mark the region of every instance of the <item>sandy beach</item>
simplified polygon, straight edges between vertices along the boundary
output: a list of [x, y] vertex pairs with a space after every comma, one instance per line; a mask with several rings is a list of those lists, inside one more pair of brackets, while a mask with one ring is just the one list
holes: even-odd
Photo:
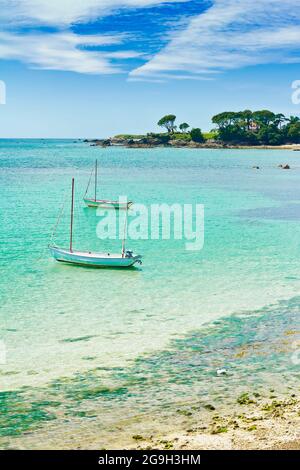
[[[211, 419], [204, 423], [199, 423], [200, 425], [181, 433], [175, 432], [165, 436], [155, 437], [143, 440], [142, 436], [137, 436], [136, 444], [132, 445], [131, 449], [150, 449], [203, 450], [276, 450], [300, 450], [300, 406], [299, 399], [293, 393], [289, 399], [268, 401], [256, 397], [251, 404], [241, 405], [239, 410], [236, 410], [230, 414], [217, 414], [213, 410]], [[249, 397], [250, 402], [253, 399]]]

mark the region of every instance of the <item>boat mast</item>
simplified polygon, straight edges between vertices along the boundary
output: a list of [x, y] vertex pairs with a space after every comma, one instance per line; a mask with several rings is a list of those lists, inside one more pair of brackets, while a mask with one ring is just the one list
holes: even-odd
[[71, 210], [70, 227], [70, 252], [73, 252], [72, 248], [73, 236], [73, 225], [74, 207], [74, 178], [72, 178], [72, 193], [71, 206]]
[[126, 211], [124, 225], [124, 231], [122, 245], [122, 258], [124, 258], [125, 254], [125, 244], [127, 228], [127, 218], [128, 208], [127, 206]]
[[96, 158], [95, 165], [95, 201], [96, 203], [97, 193], [97, 171], [98, 163], [97, 165], [97, 160]]

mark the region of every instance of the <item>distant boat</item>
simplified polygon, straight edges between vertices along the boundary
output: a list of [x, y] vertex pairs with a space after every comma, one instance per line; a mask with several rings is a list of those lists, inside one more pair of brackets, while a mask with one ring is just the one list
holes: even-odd
[[70, 237], [69, 248], [61, 248], [55, 245], [49, 245], [49, 249], [52, 255], [57, 261], [77, 265], [102, 268], [107, 267], [116, 267], [125, 268], [130, 267], [137, 263], [142, 264], [141, 259], [141, 255], [134, 255], [133, 252], [125, 249], [125, 244], [127, 224], [127, 211], [126, 214], [124, 228], [124, 235], [122, 243], [122, 250], [120, 254], [89, 252], [73, 250], [73, 231], [74, 209], [74, 178], [72, 178], [72, 194], [71, 205], [70, 228]]
[[84, 201], [87, 206], [95, 208], [99, 207], [104, 208], [113, 208], [117, 210], [122, 209], [128, 209], [133, 203], [130, 201], [124, 202], [113, 200], [97, 199], [98, 174], [98, 163], [96, 159], [95, 163], [94, 176], [94, 198], [87, 197], [87, 195], [91, 181], [93, 171], [92, 171], [86, 190], [84, 197]]

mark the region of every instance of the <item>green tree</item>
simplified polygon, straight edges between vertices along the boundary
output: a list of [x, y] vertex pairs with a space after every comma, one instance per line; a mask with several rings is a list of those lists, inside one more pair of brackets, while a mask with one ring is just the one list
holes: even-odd
[[299, 122], [300, 120], [300, 118], [297, 116], [290, 116], [290, 118], [288, 120], [288, 126]]
[[270, 125], [261, 125], [261, 126], [257, 133], [257, 137], [258, 141], [260, 144], [273, 145], [279, 145], [283, 143], [284, 139], [284, 135], [278, 127], [274, 124]]
[[240, 143], [244, 143], [246, 144], [249, 140], [247, 131], [245, 131], [244, 127], [238, 124], [232, 124], [225, 127], [219, 129], [219, 139], [225, 142]]
[[300, 121], [298, 118], [292, 117], [288, 120], [282, 113], [276, 114], [268, 110], [260, 110], [253, 112], [249, 109], [238, 112], [225, 112], [215, 115], [212, 119], [213, 123], [217, 125], [219, 139], [226, 142], [249, 144], [263, 144], [278, 145], [283, 143], [292, 138], [297, 139], [298, 126], [292, 128], [292, 126]]
[[289, 120], [283, 115], [285, 114], [280, 113], [275, 115], [274, 124], [281, 129], [283, 124], [284, 123]]
[[248, 110], [245, 110], [240, 113], [241, 117], [244, 121], [246, 123], [246, 127], [248, 131], [249, 131], [253, 122], [253, 115], [252, 111], [247, 109]]
[[293, 124], [288, 125], [287, 134], [287, 140], [293, 143], [300, 143], [300, 122], [298, 118], [298, 121], [291, 123]]
[[186, 123], [184, 123], [186, 122], [182, 123], [179, 125], [179, 130], [180, 128], [181, 132], [186, 132], [187, 130], [190, 126]]
[[158, 122], [158, 126], [163, 127], [166, 129], [167, 129], [168, 133], [173, 133], [176, 127], [175, 124], [176, 116], [171, 114], [170, 114], [162, 117]]
[[258, 124], [258, 128], [259, 127], [263, 125], [269, 125], [275, 121], [276, 115], [272, 112], [268, 110], [261, 110], [259, 111], [255, 111], [253, 114], [253, 120]]
[[218, 129], [224, 128], [228, 126], [233, 124], [236, 117], [236, 113], [234, 112], [223, 112], [213, 116], [212, 121], [215, 124], [220, 128]]
[[201, 143], [204, 142], [205, 139], [204, 138], [200, 128], [193, 128], [190, 133], [191, 137], [191, 139], [195, 142]]

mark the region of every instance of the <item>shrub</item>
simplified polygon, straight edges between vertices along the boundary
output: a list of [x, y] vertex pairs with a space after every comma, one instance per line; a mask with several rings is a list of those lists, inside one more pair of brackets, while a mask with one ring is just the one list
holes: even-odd
[[193, 128], [190, 133], [191, 139], [195, 142], [201, 143], [204, 142], [204, 138], [200, 128]]

